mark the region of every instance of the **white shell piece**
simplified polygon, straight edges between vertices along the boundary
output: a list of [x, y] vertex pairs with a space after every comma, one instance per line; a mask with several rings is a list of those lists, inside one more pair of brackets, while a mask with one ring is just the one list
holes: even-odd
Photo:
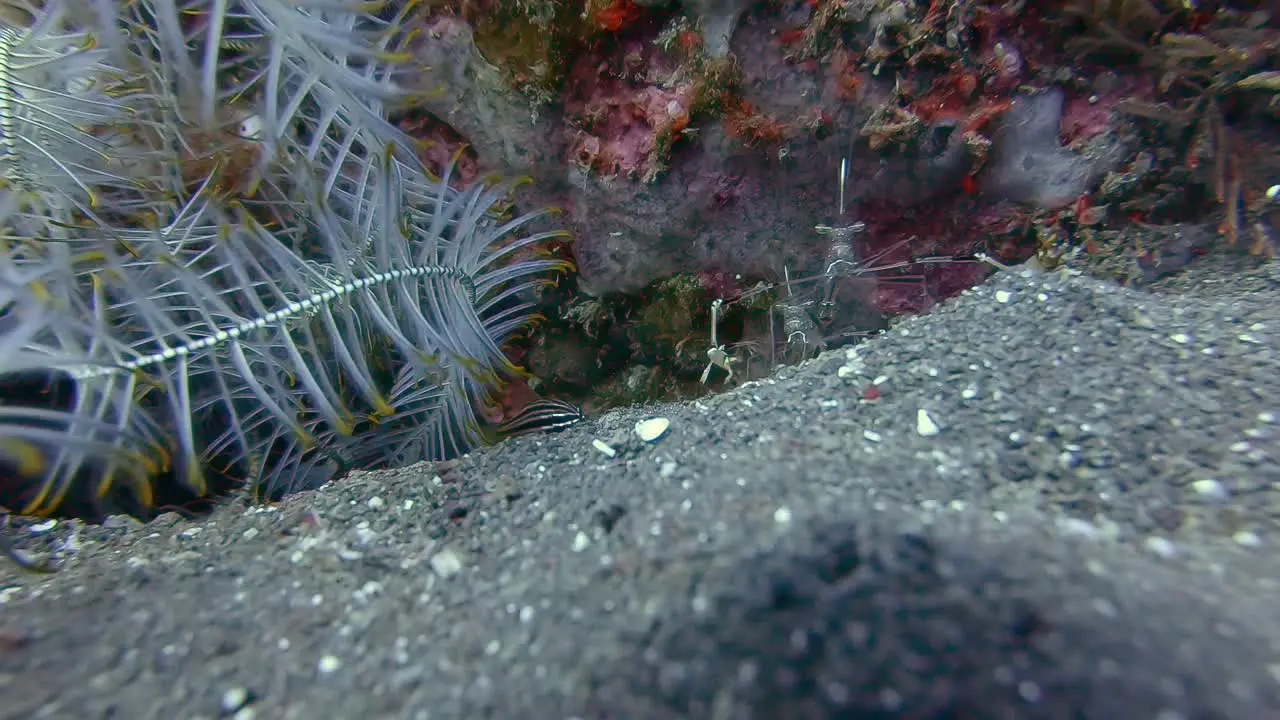
[[654, 442], [658, 439], [667, 431], [670, 426], [669, 418], [657, 417], [637, 422], [635, 426], [635, 431], [644, 442], [650, 443]]
[[600, 452], [608, 457], [612, 458], [616, 456], [616, 450], [601, 440], [597, 439], [592, 441], [593, 447]]

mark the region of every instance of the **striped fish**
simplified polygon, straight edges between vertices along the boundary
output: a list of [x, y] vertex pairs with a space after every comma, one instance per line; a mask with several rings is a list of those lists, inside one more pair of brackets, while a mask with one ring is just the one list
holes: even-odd
[[540, 432], [549, 433], [559, 431], [586, 419], [579, 407], [563, 400], [544, 398], [528, 404], [517, 413], [496, 427], [499, 438], [507, 438]]

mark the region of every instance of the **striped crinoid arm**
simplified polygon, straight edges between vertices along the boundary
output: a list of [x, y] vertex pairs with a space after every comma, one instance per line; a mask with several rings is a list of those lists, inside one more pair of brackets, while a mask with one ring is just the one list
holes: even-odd
[[[532, 231], [552, 211], [545, 209], [507, 217], [508, 201], [517, 183], [497, 184], [475, 183], [461, 190], [452, 187], [452, 163], [441, 178], [432, 177], [415, 158], [402, 162], [389, 145], [381, 160], [364, 164], [348, 163], [344, 173], [324, 189], [327, 221], [340, 223], [342, 230], [322, 235], [349, 237], [357, 244], [347, 249], [330, 248], [325, 255], [340, 251], [363, 262], [349, 264], [350, 272], [393, 272], [396, 267], [449, 267], [464, 271], [466, 296], [431, 278], [381, 288], [382, 300], [370, 308], [369, 318], [383, 322], [383, 308], [397, 308], [399, 321], [387, 333], [390, 337], [404, 331], [403, 347], [431, 348], [443, 361], [445, 393], [440, 397], [440, 411], [429, 418], [392, 417], [358, 439], [347, 452], [364, 462], [381, 457], [377, 465], [396, 465], [455, 456], [483, 442], [476, 411], [492, 404], [491, 393], [523, 372], [509, 361], [500, 346], [534, 319], [531, 299], [537, 288], [572, 267], [571, 261], [546, 253], [546, 242], [566, 238], [568, 233], [555, 227]], [[401, 374], [394, 387], [411, 396], [415, 386]]]
[[26, 402], [0, 401], [0, 470], [19, 479], [18, 500], [2, 503], [23, 514], [53, 514], [67, 498], [127, 496], [145, 506], [161, 476], [202, 495], [212, 473], [237, 475], [262, 485], [268, 497], [313, 484], [333, 455], [377, 465], [454, 455], [478, 441], [474, 407], [503, 376], [516, 372], [498, 348], [503, 338], [530, 317], [523, 293], [566, 263], [549, 257], [522, 257], [521, 252], [560, 232], [522, 233], [535, 214], [503, 221], [495, 214], [503, 193], [483, 185], [459, 192], [387, 152], [370, 159], [359, 194], [336, 206], [323, 193], [323, 178], [298, 177], [317, 197], [307, 225], [286, 232], [237, 205], [201, 195], [190, 200], [159, 229], [90, 234], [67, 243], [67, 263], [16, 263], [0, 280], [0, 300], [9, 297], [0, 353], [0, 386]]

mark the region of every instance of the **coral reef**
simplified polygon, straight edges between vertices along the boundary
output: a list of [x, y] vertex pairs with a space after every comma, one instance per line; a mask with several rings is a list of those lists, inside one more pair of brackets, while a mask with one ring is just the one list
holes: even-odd
[[1059, 133], [1063, 118], [1064, 95], [1060, 90], [1049, 90], [1036, 95], [1021, 97], [1012, 102], [994, 135], [981, 186], [982, 192], [1004, 199], [1048, 209], [1060, 208], [1070, 203], [1087, 191], [1108, 168], [1100, 168], [1085, 158], [1062, 147], [1059, 141]]
[[[584, 375], [586, 356], [570, 363], [579, 379], [562, 386], [586, 400], [604, 383], [611, 398], [643, 399], [665, 384], [667, 395], [705, 390], [685, 385], [709, 339], [706, 308], [683, 310], [684, 346], [702, 347], [689, 358], [667, 352], [644, 358], [633, 339], [661, 337], [658, 307], [669, 307], [670, 278], [696, 278], [706, 301], [720, 297], [731, 320], [724, 334], [748, 356], [787, 362], [883, 326], [901, 313], [918, 312], [982, 279], [987, 271], [978, 254], [1002, 262], [1076, 263], [1135, 283], [1173, 272], [1214, 241], [1200, 229], [1219, 226], [1226, 241], [1255, 253], [1269, 254], [1275, 204], [1262, 196], [1277, 180], [1239, 147], [1275, 120], [1275, 19], [1252, 7], [993, 0], [916, 3], [893, 0], [737, 2], [736, 0], [513, 3], [546, 40], [520, 40], [523, 57], [477, 42], [452, 52], [439, 82], [449, 87], [436, 113], [476, 146], [482, 167], [530, 173], [538, 200], [566, 208], [583, 297], [569, 292], [546, 305], [548, 335], [535, 340], [542, 368], [581, 354], [575, 343], [595, 343], [595, 367]], [[465, 44], [464, 19], [445, 8], [433, 17], [443, 30], [432, 42]], [[521, 86], [532, 58], [554, 64], [535, 104]]]
[[498, 67], [494, 66], [477, 47], [474, 32], [461, 18], [442, 14], [418, 20], [422, 31], [411, 42], [409, 49], [418, 72], [404, 81], [409, 89], [419, 91], [420, 100], [414, 106], [415, 111], [429, 114], [452, 129], [474, 149], [480, 168], [488, 172], [504, 171], [514, 174], [528, 174], [542, 181], [553, 177], [562, 163], [560, 144], [553, 138], [551, 121], [537, 107], [537, 102], [511, 86]]
[[740, 18], [744, 12], [754, 4], [754, 0], [687, 0], [683, 4], [687, 12], [699, 21], [706, 53], [713, 58], [723, 58], [729, 51], [731, 42]]

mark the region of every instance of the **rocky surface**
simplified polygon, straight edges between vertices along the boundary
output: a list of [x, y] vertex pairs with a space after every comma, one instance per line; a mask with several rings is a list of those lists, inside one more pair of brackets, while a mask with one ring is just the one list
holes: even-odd
[[[510, 55], [520, 52], [473, 30], [463, 17], [447, 14], [428, 17], [416, 45], [415, 60], [425, 68], [414, 80], [416, 107], [445, 125], [429, 132], [416, 116], [403, 125], [430, 143], [425, 159], [439, 168], [465, 140], [476, 171], [530, 176], [520, 202], [564, 208], [583, 291], [593, 296], [637, 292], [680, 271], [774, 280], [821, 271], [829, 247], [814, 225], [840, 226], [877, 216], [886, 207], [949, 221], [949, 232], [872, 227], [859, 250], [866, 257], [906, 240], [916, 256], [983, 251], [1020, 261], [1035, 251], [1035, 242], [1024, 240], [1014, 248], [988, 242], [985, 225], [995, 218], [1016, 226], [1037, 211], [1058, 210], [1092, 190], [1101, 176], [1129, 158], [1132, 130], [1114, 110], [1116, 97], [1099, 102], [1084, 74], [1062, 88], [1046, 59], [1033, 78], [1016, 47], [1040, 44], [1043, 31], [990, 10], [971, 52], [938, 47], [939, 64], [882, 71], [873, 56], [904, 53], [886, 38], [919, 22], [897, 3], [891, 9], [848, 8], [851, 38], [806, 51], [816, 37], [840, 37], [843, 26], [805, 3], [784, 3], [779, 9], [732, 0], [686, 2], [683, 15], [655, 2], [639, 2], [615, 20], [622, 28], [596, 34], [552, 73], [564, 81], [535, 100], [511, 85]], [[1085, 138], [1063, 145], [1059, 135], [1078, 135], [1080, 104], [1089, 98]], [[840, 207], [840, 162], [847, 162], [844, 207]], [[911, 271], [928, 276], [935, 269], [915, 266]], [[531, 25], [528, 34], [550, 33]]]
[[[167, 515], [145, 527], [45, 530], [68, 551], [61, 574], [36, 578], [0, 566], [0, 684], [4, 717], [721, 718], [941, 717], [1028, 718], [1263, 718], [1280, 713], [1280, 625], [1276, 614], [1280, 399], [1280, 267], [1213, 257], [1171, 285], [1135, 292], [1075, 276], [1010, 271], [879, 338], [694, 403], [620, 410], [553, 436], [521, 438], [452, 462], [351, 477], [273, 508], [248, 510], [233, 502], [203, 522]], [[670, 428], [652, 444], [636, 437], [634, 423], [654, 415], [670, 418]]]

